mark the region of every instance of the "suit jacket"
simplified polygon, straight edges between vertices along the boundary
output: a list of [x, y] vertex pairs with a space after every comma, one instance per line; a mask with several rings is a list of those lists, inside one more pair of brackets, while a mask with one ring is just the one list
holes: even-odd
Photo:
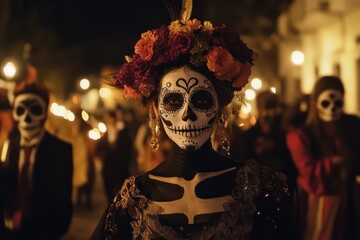
[[62, 235], [66, 233], [69, 227], [72, 215], [72, 201], [71, 197], [72, 189], [73, 164], [72, 155], [72, 146], [69, 144], [60, 140], [47, 132], [45, 134], [38, 146], [35, 158], [32, 175], [32, 187], [30, 209], [30, 213], [28, 219], [23, 222], [20, 229], [16, 232], [10, 231], [5, 227], [3, 214], [5, 209], [14, 201], [17, 187], [19, 167], [18, 166], [20, 147], [20, 136], [9, 138], [9, 146], [6, 161], [0, 164], [0, 198], [0, 239], [59, 239]]

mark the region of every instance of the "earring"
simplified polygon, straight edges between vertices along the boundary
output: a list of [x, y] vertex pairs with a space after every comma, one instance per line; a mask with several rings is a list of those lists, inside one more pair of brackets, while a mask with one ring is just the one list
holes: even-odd
[[221, 131], [220, 146], [222, 151], [228, 156], [230, 156], [230, 141], [228, 138], [229, 134], [230, 136], [229, 121], [227, 120], [228, 118], [228, 111], [224, 109], [224, 110], [221, 116], [218, 120], [218, 124], [222, 132]]
[[150, 114], [149, 112], [150, 118], [150, 126], [152, 134], [150, 145], [153, 151], [155, 152], [159, 149], [160, 145], [158, 137], [159, 137], [161, 133], [160, 126], [160, 121], [158, 117], [156, 116], [154, 108], [154, 105], [151, 105], [150, 108]]

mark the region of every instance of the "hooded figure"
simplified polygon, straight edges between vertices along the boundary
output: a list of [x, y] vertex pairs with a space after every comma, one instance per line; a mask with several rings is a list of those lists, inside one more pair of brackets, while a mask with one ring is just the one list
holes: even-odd
[[0, 207], [0, 238], [13, 240], [22, 239], [58, 239], [68, 230], [72, 214], [72, 203], [71, 199], [73, 166], [71, 145], [62, 141], [48, 133], [44, 127], [49, 101], [49, 93], [44, 85], [36, 81], [24, 81], [14, 88], [13, 117], [18, 130], [11, 134], [4, 144], [0, 166], [2, 179], [5, 183], [0, 191], [6, 193]]
[[343, 113], [344, 99], [344, 88], [340, 79], [333, 76], [324, 76], [317, 81], [311, 95], [308, 117], [304, 127], [293, 130], [287, 135], [287, 143], [299, 173], [297, 181], [301, 189], [301, 196], [302, 208], [300, 212], [304, 213], [303, 219], [303, 235], [304, 239], [354, 239], [359, 218], [356, 214], [359, 202], [357, 190], [356, 177], [359, 173], [360, 149], [360, 121], [358, 117]]

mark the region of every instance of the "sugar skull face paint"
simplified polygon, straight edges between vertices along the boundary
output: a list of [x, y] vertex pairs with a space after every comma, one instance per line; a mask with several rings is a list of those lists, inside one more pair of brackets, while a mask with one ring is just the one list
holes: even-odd
[[39, 135], [43, 130], [46, 117], [46, 103], [42, 98], [35, 94], [22, 94], [17, 96], [14, 101], [13, 116], [18, 125], [18, 128], [21, 134], [25, 139], [30, 140], [35, 137]]
[[334, 89], [331, 89], [321, 92], [317, 99], [317, 104], [318, 114], [319, 116], [323, 121], [330, 122], [338, 120], [341, 116], [343, 111], [343, 94], [339, 91]]
[[163, 76], [161, 84], [161, 90], [159, 98], [159, 110], [161, 118], [165, 131], [171, 140], [177, 144], [181, 148], [187, 150], [194, 150], [200, 147], [210, 138], [214, 128], [219, 108], [216, 92], [210, 81], [203, 75], [186, 66], [184, 66], [170, 71]]

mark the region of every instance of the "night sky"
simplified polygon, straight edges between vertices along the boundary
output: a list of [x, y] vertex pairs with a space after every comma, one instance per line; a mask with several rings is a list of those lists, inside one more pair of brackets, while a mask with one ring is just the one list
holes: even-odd
[[[5, 36], [0, 41], [0, 57], [9, 56], [22, 56], [24, 43], [30, 43], [32, 47], [27, 60], [37, 67], [40, 78], [52, 83], [59, 92], [66, 95], [74, 86], [77, 78], [92, 74], [96, 75], [104, 65], [110, 65], [116, 68], [124, 62], [124, 55], [130, 55], [133, 51], [133, 47], [142, 33], [152, 28], [157, 28], [163, 25], [167, 25], [171, 20], [165, 4], [162, 0], [60, 0], [1, 0], [0, 6], [6, 9], [7, 17], [2, 29], [0, 24], [0, 38], [2, 32]], [[278, 0], [194, 0], [192, 18], [197, 18], [201, 20], [211, 20], [214, 24], [218, 24], [217, 19], [226, 19], [228, 24], [241, 24], [238, 28], [239, 31], [250, 31], [252, 27], [249, 21], [255, 21], [249, 18], [254, 10], [261, 14], [261, 9], [277, 9]], [[277, 12], [272, 11], [269, 16], [273, 18]], [[0, 18], [0, 23], [4, 20]], [[226, 5], [220, 2], [226, 2]]]

